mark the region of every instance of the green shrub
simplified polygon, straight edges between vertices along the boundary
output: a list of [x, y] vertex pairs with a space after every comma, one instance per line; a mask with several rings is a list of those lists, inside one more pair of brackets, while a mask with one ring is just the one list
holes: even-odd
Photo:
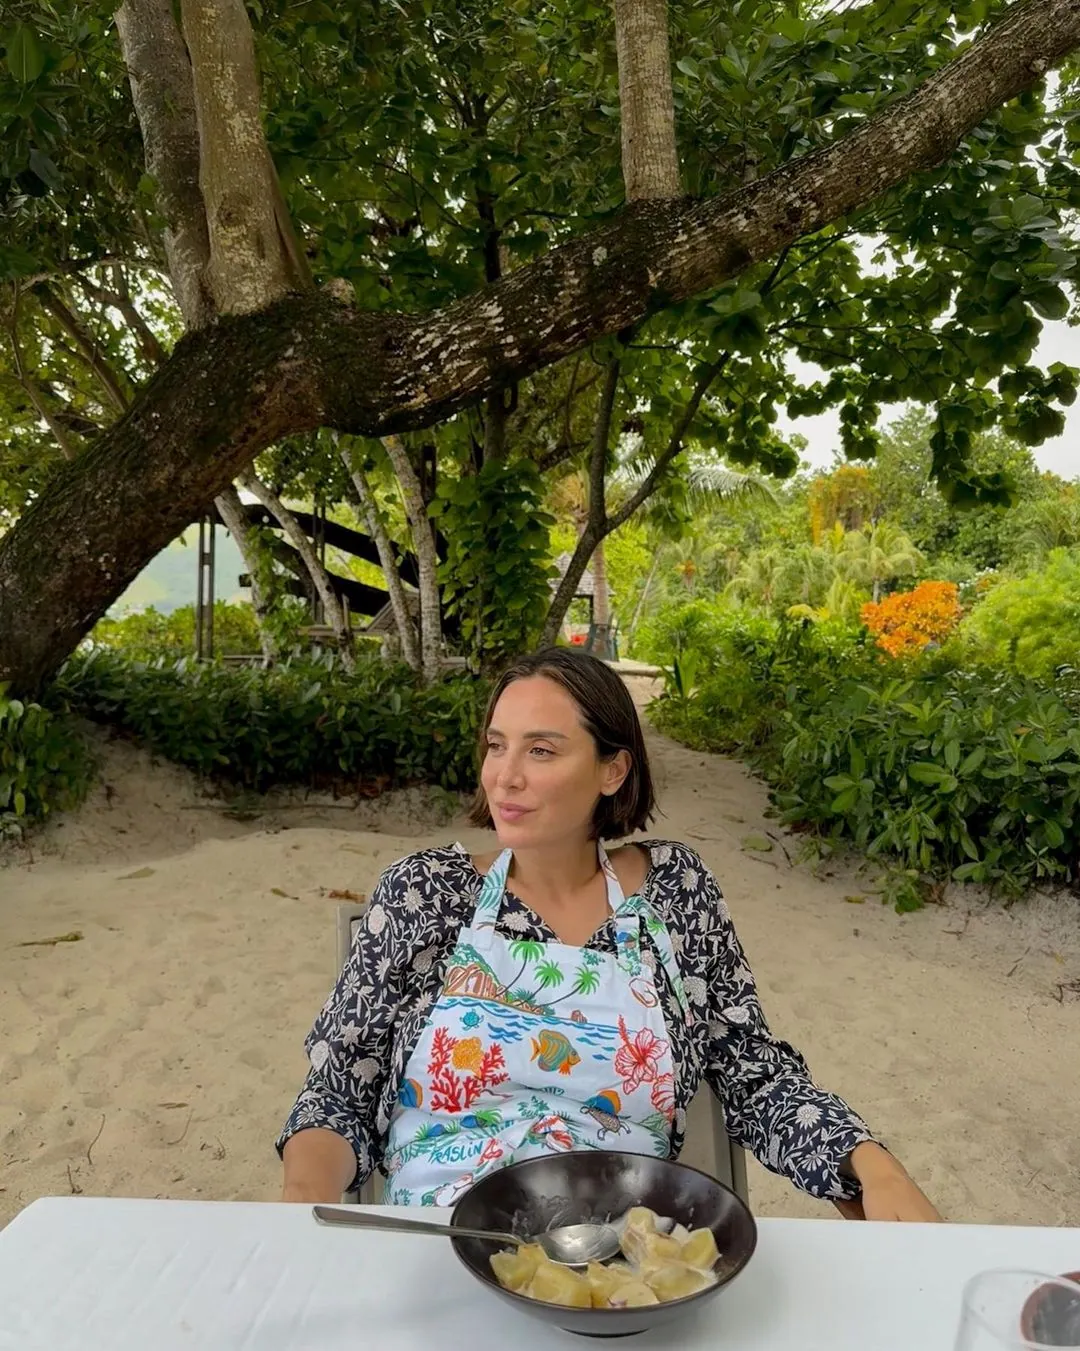
[[874, 685], [847, 681], [816, 708], [791, 710], [774, 795], [788, 822], [809, 823], [872, 854], [895, 858], [909, 870], [996, 885], [1015, 895], [1042, 879], [1070, 880], [1077, 874], [1080, 815], [1080, 733], [1074, 708], [1055, 692], [1018, 677], [955, 671], [907, 680], [883, 680]]
[[635, 634], [633, 649], [635, 659], [667, 666], [689, 654], [700, 654], [703, 670], [714, 659], [719, 660], [725, 634], [743, 618], [745, 623], [761, 625], [761, 632], [776, 633], [776, 621], [758, 612], [730, 606], [718, 600], [697, 599], [678, 606], [666, 607], [641, 624]]
[[85, 795], [92, 776], [92, 761], [83, 739], [65, 712], [7, 697], [6, 686], [0, 685], [0, 837], [20, 834], [23, 823], [42, 819], [52, 811], [76, 805]]
[[1080, 551], [1054, 549], [1038, 572], [996, 584], [975, 607], [962, 627], [960, 641], [973, 660], [985, 662], [1032, 677], [1050, 677], [1059, 666], [1080, 664]]
[[407, 667], [376, 660], [360, 662], [353, 674], [346, 673], [330, 659], [284, 664], [273, 669], [231, 668], [191, 662], [137, 662], [112, 651], [77, 654], [60, 674], [58, 686], [72, 706], [93, 719], [120, 726], [169, 759], [205, 775], [214, 775], [260, 790], [278, 783], [380, 787], [424, 781], [455, 790], [469, 789], [475, 784], [476, 739], [486, 689], [473, 678], [457, 677], [423, 689]]
[[657, 726], [694, 747], [745, 754], [768, 781], [784, 823], [811, 829], [820, 837], [850, 844], [893, 867], [893, 894], [905, 907], [916, 904], [921, 883], [926, 876], [987, 883], [1015, 896], [1041, 880], [1076, 881], [1080, 873], [1080, 676], [1069, 670], [1051, 686], [999, 671], [958, 669], [950, 652], [930, 653], [902, 664], [881, 657], [854, 631], [782, 624], [774, 641], [729, 631], [708, 676], [693, 690], [671, 690], [651, 710]]
[[[160, 613], [152, 607], [119, 619], [106, 618], [99, 621], [90, 635], [89, 646], [117, 650], [136, 660], [151, 661], [162, 658], [175, 660], [192, 656], [195, 650], [195, 608], [189, 605], [178, 608], [169, 614]], [[214, 647], [216, 655], [257, 654], [261, 652], [260, 638], [254, 612], [250, 605], [217, 601], [214, 606]]]

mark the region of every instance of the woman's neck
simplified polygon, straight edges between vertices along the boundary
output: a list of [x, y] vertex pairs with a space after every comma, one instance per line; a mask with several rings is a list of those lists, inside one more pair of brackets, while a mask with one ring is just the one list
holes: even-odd
[[510, 873], [516, 888], [536, 900], [557, 906], [573, 899], [592, 884], [599, 870], [597, 845], [594, 840], [586, 839], [573, 844], [564, 843], [543, 847], [514, 850]]

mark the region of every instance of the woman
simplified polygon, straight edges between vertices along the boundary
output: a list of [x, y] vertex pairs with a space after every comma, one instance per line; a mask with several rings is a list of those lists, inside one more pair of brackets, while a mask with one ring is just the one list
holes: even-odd
[[605, 663], [574, 649], [548, 648], [518, 662], [497, 682], [483, 723], [481, 784], [470, 820], [495, 829], [502, 851], [474, 859], [459, 846], [422, 850], [389, 867], [378, 882], [346, 966], [307, 1041], [311, 1072], [280, 1137], [286, 1201], [333, 1202], [381, 1166], [387, 1175], [387, 1203], [449, 1205], [484, 1171], [548, 1151], [600, 1146], [675, 1157], [681, 1148], [687, 1107], [703, 1079], [721, 1099], [731, 1136], [811, 1195], [834, 1200], [845, 1214], [892, 1220], [937, 1219], [932, 1205], [844, 1102], [816, 1087], [796, 1050], [771, 1036], [719, 887], [696, 854], [678, 843], [648, 842], [606, 851], [603, 842], [641, 831], [654, 814], [654, 797], [640, 723], [622, 680]]

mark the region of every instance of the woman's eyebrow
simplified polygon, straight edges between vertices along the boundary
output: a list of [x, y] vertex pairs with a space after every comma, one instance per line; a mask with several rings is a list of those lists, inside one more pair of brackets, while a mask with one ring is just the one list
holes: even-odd
[[[524, 739], [546, 739], [566, 741], [570, 739], [566, 734], [553, 730], [533, 730], [524, 733]], [[500, 736], [505, 738], [505, 734], [493, 726], [488, 726], [488, 735]]]

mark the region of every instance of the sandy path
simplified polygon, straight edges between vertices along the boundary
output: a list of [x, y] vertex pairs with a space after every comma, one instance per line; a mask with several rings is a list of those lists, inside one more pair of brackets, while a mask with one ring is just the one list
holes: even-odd
[[[438, 798], [410, 793], [354, 810], [280, 802], [256, 820], [232, 820], [206, 800], [187, 776], [123, 745], [108, 749], [106, 783], [80, 812], [52, 825], [33, 853], [9, 855], [0, 862], [0, 1223], [38, 1195], [59, 1193], [271, 1199], [279, 1186], [272, 1140], [303, 1074], [302, 1037], [333, 979], [333, 888], [366, 889], [386, 862], [425, 843], [486, 838], [438, 821]], [[700, 851], [724, 885], [775, 1028], [803, 1048], [819, 1078], [862, 1110], [953, 1220], [1080, 1225], [1080, 997], [1080, 935], [1075, 901], [1040, 899], [1011, 910], [946, 906], [901, 919], [863, 892], [868, 883], [849, 868], [820, 876], [797, 858], [797, 846], [765, 817], [765, 792], [739, 765], [652, 738], [665, 816], [653, 834], [682, 838]], [[752, 1199], [760, 1213], [818, 1214], [821, 1208], [755, 1167]], [[766, 854], [744, 848], [745, 839], [770, 830], [778, 843]], [[73, 931], [83, 940], [49, 946], [18, 946]]]

